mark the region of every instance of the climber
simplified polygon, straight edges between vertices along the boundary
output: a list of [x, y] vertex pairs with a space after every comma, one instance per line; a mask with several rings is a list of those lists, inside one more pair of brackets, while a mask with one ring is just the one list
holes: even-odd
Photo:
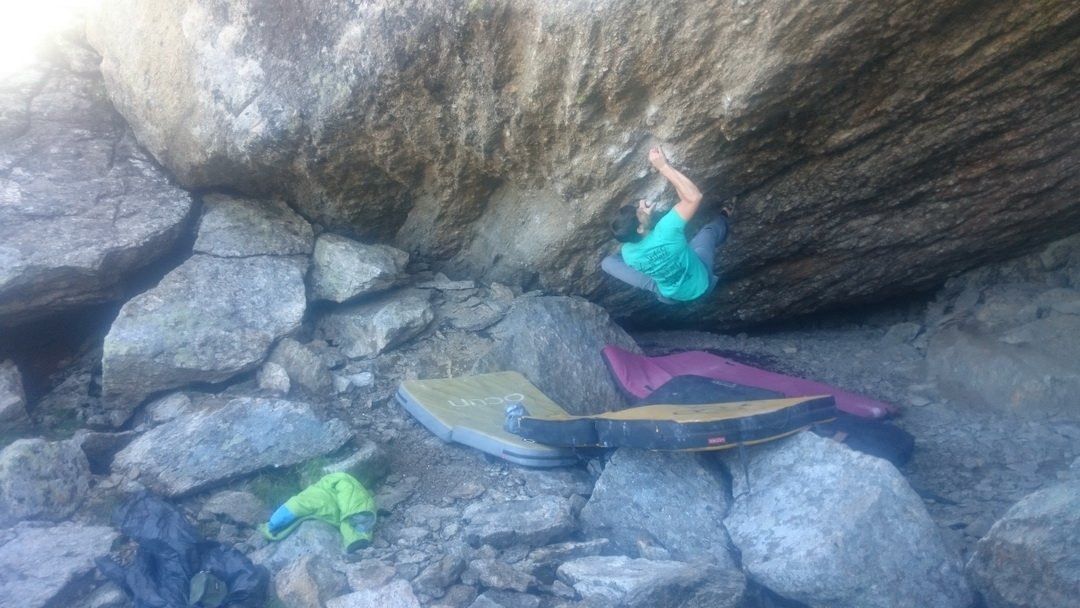
[[671, 304], [695, 300], [710, 292], [718, 282], [713, 273], [716, 246], [725, 240], [728, 231], [727, 216], [731, 211], [727, 209], [713, 221], [703, 226], [690, 241], [685, 234], [686, 226], [699, 209], [703, 195], [692, 181], [670, 165], [660, 147], [654, 147], [648, 152], [649, 161], [674, 187], [679, 199], [672, 209], [660, 217], [652, 212], [654, 205], [643, 199], [635, 205], [626, 205], [620, 208], [610, 225], [615, 239], [620, 242], [620, 251], [602, 259], [601, 268], [608, 274], [632, 286], [653, 293], [662, 303]]

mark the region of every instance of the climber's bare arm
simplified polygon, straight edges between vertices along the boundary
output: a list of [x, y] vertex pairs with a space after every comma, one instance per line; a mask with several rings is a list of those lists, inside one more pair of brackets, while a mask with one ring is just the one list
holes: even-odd
[[702, 194], [695, 184], [688, 178], [670, 165], [659, 146], [649, 150], [649, 159], [651, 163], [674, 187], [679, 198], [678, 202], [674, 207], [674, 211], [687, 222], [696, 214], [702, 199]]

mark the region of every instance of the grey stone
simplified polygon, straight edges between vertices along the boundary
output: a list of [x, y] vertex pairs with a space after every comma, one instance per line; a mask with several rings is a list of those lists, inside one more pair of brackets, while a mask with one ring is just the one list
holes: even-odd
[[29, 422], [29, 418], [26, 408], [26, 399], [20, 371], [13, 361], [5, 360], [0, 363], [0, 431], [15, 429]]
[[466, 560], [460, 555], [452, 555], [441, 557], [422, 570], [413, 582], [414, 589], [429, 596], [436, 598], [442, 597], [450, 586], [458, 582], [461, 574], [466, 569]]
[[329, 313], [318, 321], [319, 333], [330, 343], [339, 345], [343, 353], [350, 358], [371, 357], [405, 342], [421, 333], [429, 327], [434, 319], [434, 313], [427, 294], [421, 291], [407, 291], [392, 293], [372, 301], [349, 305]]
[[553, 584], [557, 567], [567, 561], [578, 558], [598, 555], [607, 551], [610, 543], [607, 539], [596, 539], [582, 542], [567, 542], [548, 545], [537, 548], [529, 552], [524, 567], [527, 572], [546, 584]]
[[257, 386], [261, 389], [266, 390], [284, 396], [288, 394], [291, 389], [291, 381], [288, 373], [284, 367], [277, 363], [268, 361], [262, 365], [256, 375]]
[[311, 255], [314, 245], [313, 231], [310, 224], [287, 206], [282, 199], [258, 200], [241, 198], [219, 194], [203, 196], [203, 211], [193, 249], [197, 253], [202, 253], [222, 257], [245, 257], [257, 255]]
[[348, 593], [349, 589], [346, 576], [335, 569], [329, 560], [318, 555], [308, 555], [286, 566], [274, 575], [273, 580], [275, 596], [287, 606], [298, 608], [321, 608], [329, 599]]
[[114, 458], [113, 471], [134, 479], [167, 496], [177, 496], [193, 492], [212, 484], [257, 471], [265, 467], [293, 465], [338, 450], [352, 435], [343, 423], [335, 419], [328, 421], [318, 418], [308, 404], [257, 398], [236, 398], [218, 409], [207, 409], [154, 428], [131, 443]]
[[0, 606], [24, 608], [45, 608], [49, 606], [72, 605], [73, 595], [86, 590], [77, 588], [77, 581], [84, 580], [96, 570], [95, 559], [107, 555], [113, 542], [120, 535], [111, 528], [100, 526], [84, 526], [71, 523], [62, 523], [49, 527], [21, 524], [10, 530], [0, 542]]
[[890, 327], [883, 338], [883, 342], [890, 344], [912, 343], [922, 330], [922, 325], [914, 322], [905, 322], [896, 324]]
[[710, 570], [705, 566], [673, 561], [660, 561], [630, 558], [623, 556], [596, 556], [579, 558], [565, 563], [557, 569], [559, 579], [570, 585], [585, 599], [628, 608], [642, 608], [660, 606], [680, 606], [694, 594], [694, 590], [703, 583], [710, 574]]
[[[957, 555], [948, 549], [922, 501], [891, 463], [862, 454], [831, 440], [803, 431], [789, 438], [746, 449], [749, 488], [741, 475], [733, 475], [735, 501], [724, 523], [742, 556], [742, 564], [749, 577], [782, 596], [806, 604], [856, 608], [896, 608], [929, 606], [967, 608], [974, 599]], [[738, 457], [726, 456], [735, 468]]]
[[276, 572], [311, 555], [334, 556], [343, 554], [341, 533], [333, 526], [317, 519], [310, 519], [303, 522], [290, 534], [283, 539], [271, 542], [248, 555], [253, 562], [266, 568], [272, 572]]
[[587, 536], [609, 538], [615, 548], [626, 555], [637, 556], [644, 546], [660, 545], [677, 560], [706, 559], [723, 568], [736, 568], [728, 537], [722, 522], [728, 511], [729, 490], [715, 459], [690, 453], [666, 453], [622, 449], [615, 451], [596, 484], [591, 497], [581, 513], [581, 525]]
[[386, 290], [395, 285], [402, 279], [409, 257], [406, 252], [384, 245], [366, 245], [341, 236], [327, 233], [320, 235], [316, 241], [309, 280], [312, 300], [326, 300], [342, 303], [362, 295]]
[[1075, 415], [1078, 407], [1075, 396], [1080, 390], [1080, 348], [1075, 341], [1063, 341], [1055, 338], [1061, 335], [1073, 335], [1080, 330], [1080, 316], [1062, 316], [1039, 320], [1001, 334], [977, 326], [949, 327], [936, 332], [930, 341], [927, 352], [928, 368], [944, 395], [953, 400], [975, 406], [1035, 418], [1051, 415]]
[[467, 608], [539, 608], [540, 604], [540, 598], [534, 595], [530, 595], [516, 592], [499, 590], [488, 590], [478, 596]]
[[350, 587], [354, 589], [360, 589], [380, 587], [391, 581], [395, 575], [394, 567], [378, 559], [368, 559], [353, 563], [344, 564], [343, 569], [348, 578]]
[[72, 441], [49, 442], [43, 439], [20, 439], [5, 447], [0, 453], [0, 526], [8, 526], [18, 521], [27, 519], [62, 520], [75, 513], [86, 496], [89, 487], [90, 471], [88, 460], [82, 450]]
[[326, 608], [368, 608], [376, 605], [382, 608], [420, 608], [420, 604], [407, 581], [398, 579], [381, 587], [370, 589], [365, 589], [331, 599], [326, 602]]
[[173, 420], [189, 412], [192, 407], [192, 400], [187, 394], [180, 392], [174, 392], [149, 402], [136, 414], [135, 421], [141, 424], [145, 424], [151, 427]]
[[1047, 608], [1071, 605], [1080, 597], [1080, 533], [1080, 480], [1073, 480], [1040, 490], [1024, 498], [1008, 510], [979, 542], [966, 568], [975, 586], [980, 592], [988, 608]]
[[474, 559], [469, 562], [467, 579], [477, 581], [482, 588], [512, 591], [522, 593], [537, 586], [538, 582], [533, 576], [508, 563], [501, 559]]
[[603, 346], [614, 345], [636, 352], [638, 348], [628, 334], [612, 322], [606, 311], [591, 302], [575, 297], [524, 297], [516, 300], [507, 316], [490, 330], [496, 341], [491, 350], [477, 362], [473, 370], [477, 373], [510, 370], [518, 371], [556, 403], [572, 414], [593, 414], [625, 407], [627, 401], [617, 390], [601, 357]]
[[199, 516], [200, 520], [210, 520], [222, 518], [228, 521], [247, 526], [253, 527], [267, 520], [273, 507], [268, 508], [261, 499], [249, 492], [230, 490], [225, 490], [214, 494], [208, 498], [201, 508]]
[[122, 424], [141, 401], [155, 391], [179, 387], [192, 382], [219, 382], [260, 365], [275, 340], [299, 328], [306, 306], [302, 269], [294, 260], [264, 256], [245, 258], [219, 258], [195, 254], [179, 267], [166, 275], [156, 287], [130, 300], [124, 305], [104, 341], [103, 364], [103, 395], [115, 411], [114, 424]]
[[333, 393], [333, 379], [329, 368], [320, 356], [296, 340], [286, 337], [280, 340], [271, 352], [268, 361], [282, 366], [286, 371], [290, 380], [290, 386], [299, 386], [316, 396], [328, 397]]
[[[374, 488], [385, 478], [390, 471], [390, 457], [387, 451], [371, 440], [359, 439], [353, 441], [357, 447], [352, 453], [342, 459], [333, 461], [320, 468], [318, 477], [335, 472], [347, 472], [367, 488]], [[318, 479], [304, 479], [305, 484], [314, 483]]]
[[468, 542], [474, 546], [487, 545], [497, 548], [504, 548], [519, 544], [534, 547], [561, 540], [577, 529], [577, 522], [569, 500], [553, 496], [542, 496], [537, 498], [499, 502], [480, 502], [467, 506], [462, 516], [466, 524], [465, 532]]
[[135, 431], [125, 431], [112, 433], [92, 431], [87, 429], [78, 429], [70, 440], [80, 448], [85, 455], [91, 472], [99, 474], [107, 473], [115, 454], [125, 447], [140, 434]]

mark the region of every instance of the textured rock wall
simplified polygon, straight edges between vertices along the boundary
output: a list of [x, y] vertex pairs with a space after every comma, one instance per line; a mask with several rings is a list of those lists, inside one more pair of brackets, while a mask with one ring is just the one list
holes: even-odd
[[72, 34], [66, 31], [41, 47], [39, 59], [29, 67], [0, 79], [0, 330], [26, 322], [119, 298], [123, 293], [125, 279], [169, 252], [185, 230], [195, 204], [189, 194], [170, 182], [165, 172], [140, 150], [127, 126], [111, 105], [98, 70], [98, 56], [81, 41], [81, 29]]
[[[351, 236], [388, 242], [463, 274], [541, 286], [595, 298], [624, 317], [727, 324], [768, 319], [881, 298], [933, 285], [956, 271], [1075, 232], [1080, 222], [1080, 180], [1073, 170], [1080, 158], [1080, 5], [1071, 2], [987, 3], [972, 0], [832, 2], [550, 1], [503, 0], [360, 2], [186, 0], [178, 3], [107, 0], [89, 27], [111, 97], [144, 145], [188, 187], [230, 187], [253, 194], [284, 194], [307, 218]], [[598, 259], [611, 249], [605, 221], [619, 204], [640, 196], [658, 196], [665, 186], [644, 160], [647, 147], [656, 143], [715, 200], [738, 201], [734, 232], [721, 260], [726, 284], [712, 299], [688, 307], [660, 307], [602, 277]]]

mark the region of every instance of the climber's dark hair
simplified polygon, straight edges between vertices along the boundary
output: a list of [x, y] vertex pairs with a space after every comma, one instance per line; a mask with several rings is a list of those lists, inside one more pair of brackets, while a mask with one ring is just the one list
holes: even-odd
[[619, 209], [609, 225], [615, 239], [622, 243], [638, 242], [642, 239], [642, 235], [638, 231], [640, 223], [637, 217], [637, 207], [634, 205], [625, 205]]

